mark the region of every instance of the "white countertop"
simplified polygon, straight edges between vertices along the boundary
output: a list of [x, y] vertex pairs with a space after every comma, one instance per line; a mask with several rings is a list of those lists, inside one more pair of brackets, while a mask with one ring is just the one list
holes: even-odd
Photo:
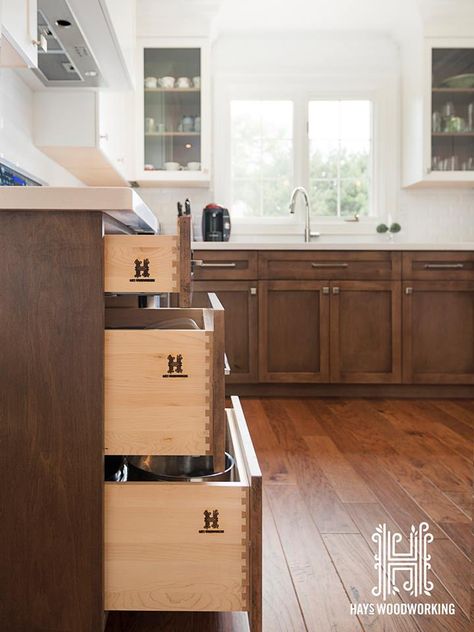
[[313, 239], [311, 243], [304, 243], [301, 237], [297, 240], [293, 237], [287, 237], [261, 238], [253, 240], [247, 238], [237, 239], [232, 239], [228, 242], [207, 242], [197, 241], [192, 244], [193, 250], [296, 250], [300, 251], [313, 250], [381, 250], [396, 251], [400, 250], [437, 251], [442, 250], [465, 251], [474, 251], [474, 242], [449, 242], [445, 241], [415, 242], [406, 241], [396, 237], [391, 241], [383, 236], [377, 236], [373, 238], [366, 236], [328, 236]]
[[150, 232], [157, 232], [158, 222], [156, 216], [133, 189], [125, 187], [46, 187], [0, 187], [0, 211], [50, 211], [54, 210], [63, 211], [100, 211], [134, 230]]

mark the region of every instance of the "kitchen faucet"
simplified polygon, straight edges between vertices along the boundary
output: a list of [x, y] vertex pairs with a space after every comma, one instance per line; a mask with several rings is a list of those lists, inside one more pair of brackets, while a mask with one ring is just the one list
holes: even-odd
[[295, 212], [296, 201], [299, 194], [303, 195], [305, 202], [306, 211], [305, 226], [304, 237], [305, 243], [310, 243], [312, 237], [317, 237], [321, 234], [318, 232], [311, 232], [310, 203], [308, 194], [305, 188], [301, 186], [297, 186], [293, 191], [291, 195], [289, 207], [290, 214], [294, 214]]

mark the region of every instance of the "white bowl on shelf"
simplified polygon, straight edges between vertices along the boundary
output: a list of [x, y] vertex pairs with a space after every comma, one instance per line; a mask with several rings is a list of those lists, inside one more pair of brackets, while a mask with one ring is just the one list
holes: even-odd
[[175, 78], [171, 76], [169, 76], [159, 77], [158, 82], [159, 86], [166, 89], [174, 88], [175, 84]]
[[180, 170], [181, 166], [180, 163], [176, 162], [165, 162], [164, 165], [165, 170], [170, 171], [176, 171]]
[[146, 77], [144, 81], [145, 87], [147, 89], [153, 89], [157, 88], [158, 84], [158, 79], [155, 77], [149, 76], [151, 77]]

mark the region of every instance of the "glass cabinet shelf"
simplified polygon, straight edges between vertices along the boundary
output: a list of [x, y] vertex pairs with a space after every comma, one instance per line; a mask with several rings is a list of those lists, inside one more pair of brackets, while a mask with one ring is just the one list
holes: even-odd
[[145, 93], [167, 93], [171, 94], [176, 93], [199, 93], [201, 89], [193, 88], [173, 88], [169, 89], [163, 88], [152, 88], [148, 89], [145, 89]]

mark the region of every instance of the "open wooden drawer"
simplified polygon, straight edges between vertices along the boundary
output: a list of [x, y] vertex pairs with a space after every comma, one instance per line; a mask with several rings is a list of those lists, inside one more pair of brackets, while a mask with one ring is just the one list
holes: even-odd
[[179, 294], [179, 307], [189, 307], [191, 302], [191, 215], [178, 217], [177, 235], [105, 235], [104, 240], [104, 289], [105, 293], [120, 294], [126, 293], [141, 294], [175, 293]]
[[[236, 476], [233, 482], [145, 482], [105, 483], [105, 610], [203, 611], [248, 611], [252, 632], [261, 631], [261, 475], [239, 399], [232, 397], [233, 408], [227, 410], [227, 446], [236, 461]], [[214, 515], [218, 511], [216, 523], [205, 524], [205, 511]]]
[[[224, 390], [224, 308], [213, 296], [213, 308], [166, 309], [106, 308], [105, 355], [105, 438], [104, 449], [106, 455], [214, 455], [216, 469], [223, 465], [225, 435]], [[187, 329], [192, 321], [198, 329]]]

